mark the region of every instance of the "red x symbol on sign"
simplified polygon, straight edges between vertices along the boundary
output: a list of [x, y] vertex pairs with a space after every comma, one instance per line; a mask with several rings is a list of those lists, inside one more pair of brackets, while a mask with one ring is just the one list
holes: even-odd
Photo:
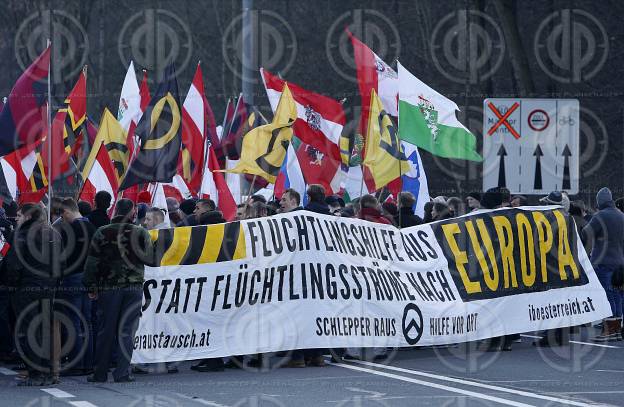
[[488, 106], [494, 113], [498, 117], [499, 121], [492, 127], [488, 130], [487, 134], [490, 136], [502, 125], [504, 125], [516, 139], [520, 139], [520, 134], [515, 130], [507, 120], [512, 113], [519, 107], [519, 103], [515, 102], [507, 111], [503, 116], [492, 102], [488, 102]]

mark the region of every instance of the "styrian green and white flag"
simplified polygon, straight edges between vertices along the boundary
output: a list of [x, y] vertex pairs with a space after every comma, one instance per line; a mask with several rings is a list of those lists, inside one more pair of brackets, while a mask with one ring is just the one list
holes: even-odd
[[476, 138], [456, 117], [456, 111], [460, 109], [453, 101], [445, 97], [421, 81], [398, 63], [399, 95], [399, 138], [441, 157], [477, 161], [482, 161], [482, 158], [476, 150]]

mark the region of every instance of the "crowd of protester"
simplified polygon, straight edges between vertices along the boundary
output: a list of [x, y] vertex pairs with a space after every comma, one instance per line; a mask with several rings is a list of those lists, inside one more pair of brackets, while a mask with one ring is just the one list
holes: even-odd
[[[4, 243], [11, 245], [0, 264], [0, 361], [14, 363], [23, 371], [21, 385], [48, 385], [56, 380], [39, 351], [33, 348], [33, 343], [42, 343], [46, 332], [35, 330], [26, 332], [28, 325], [19, 323], [21, 314], [32, 308], [39, 313], [47, 300], [67, 315], [75, 331], [73, 336], [63, 329], [59, 334], [61, 342], [72, 336], [71, 351], [61, 359], [61, 375], [87, 375], [90, 382], [107, 382], [110, 368], [114, 366], [112, 377], [117, 382], [134, 381], [133, 374], [146, 374], [158, 367], [151, 365], [131, 365], [132, 341], [140, 316], [144, 267], [150, 264], [154, 249], [148, 230], [172, 227], [207, 225], [227, 222], [212, 199], [167, 199], [167, 208], [152, 207], [146, 203], [135, 204], [126, 198], [115, 203], [110, 219], [112, 196], [106, 192], [98, 192], [93, 205], [70, 198], [52, 200], [50, 209], [51, 225], [44, 205], [5, 203], [0, 211], [0, 231]], [[504, 188], [493, 188], [483, 193], [471, 192], [466, 198], [438, 196], [425, 204], [423, 218], [414, 213], [416, 198], [409, 192], [402, 192], [394, 199], [388, 199], [381, 203], [375, 195], [366, 195], [347, 203], [337, 195], [326, 196], [323, 186], [310, 185], [304, 198], [294, 189], [287, 189], [277, 201], [256, 194], [237, 207], [236, 220], [250, 219], [295, 211], [309, 211], [321, 214], [352, 218], [404, 228], [478, 212], [487, 209], [525, 206], [531, 203], [524, 195], [513, 196]], [[616, 281], [624, 266], [624, 197], [614, 202], [608, 188], [602, 188], [596, 197], [598, 211], [591, 215], [582, 201], [571, 201], [565, 192], [553, 191], [535, 205], [559, 205], [572, 217], [612, 307], [613, 316], [604, 321], [597, 341], [621, 340], [623, 292]], [[221, 371], [229, 367], [262, 366], [263, 355], [237, 355], [226, 359], [216, 358], [199, 361], [190, 368], [199, 372]], [[283, 366], [297, 368], [325, 366], [324, 349], [298, 349], [285, 354]], [[535, 346], [558, 346], [567, 344], [570, 328], [548, 331]], [[511, 350], [512, 343], [519, 340], [519, 334], [485, 340], [485, 349], [490, 351]], [[331, 352], [334, 358], [363, 357], [356, 349], [341, 349]], [[179, 372], [177, 363], [166, 363], [165, 370], [169, 373]], [[384, 358], [385, 349], [373, 351], [376, 358]]]

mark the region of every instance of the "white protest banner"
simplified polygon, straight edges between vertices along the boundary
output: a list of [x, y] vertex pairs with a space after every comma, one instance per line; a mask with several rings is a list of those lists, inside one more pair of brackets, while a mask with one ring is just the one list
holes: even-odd
[[406, 229], [302, 211], [258, 219], [222, 224], [151, 231], [157, 250], [156, 267], [146, 267], [141, 320], [134, 341], [133, 363], [144, 363], [196, 359], [310, 348], [395, 347], [449, 344], [515, 333], [578, 325], [611, 315], [609, 304], [575, 230], [575, 224], [560, 209], [529, 207], [488, 211]]

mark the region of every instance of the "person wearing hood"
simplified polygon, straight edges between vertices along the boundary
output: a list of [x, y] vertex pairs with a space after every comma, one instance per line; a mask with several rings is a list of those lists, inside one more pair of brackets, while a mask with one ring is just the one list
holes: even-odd
[[612, 285], [612, 277], [615, 272], [619, 272], [621, 267], [624, 267], [624, 214], [615, 207], [611, 192], [608, 188], [604, 187], [596, 194], [596, 202], [599, 210], [583, 229], [583, 234], [593, 242], [590, 260], [596, 272], [597, 276], [607, 295], [611, 308], [612, 316], [603, 320], [603, 331], [593, 340], [601, 342], [621, 340], [623, 292]]
[[132, 357], [134, 335], [138, 326], [141, 308], [144, 273], [144, 266], [154, 262], [154, 248], [149, 233], [144, 228], [134, 224], [135, 216], [135, 205], [130, 199], [121, 199], [116, 203], [115, 214], [110, 224], [99, 228], [93, 236], [89, 253], [84, 268], [83, 283], [88, 290], [90, 299], [98, 299], [97, 308], [98, 331], [97, 335], [94, 373], [86, 379], [90, 382], [107, 382], [111, 356], [115, 349], [117, 358], [113, 377], [116, 382], [131, 382], [135, 380], [130, 373], [130, 362]]

